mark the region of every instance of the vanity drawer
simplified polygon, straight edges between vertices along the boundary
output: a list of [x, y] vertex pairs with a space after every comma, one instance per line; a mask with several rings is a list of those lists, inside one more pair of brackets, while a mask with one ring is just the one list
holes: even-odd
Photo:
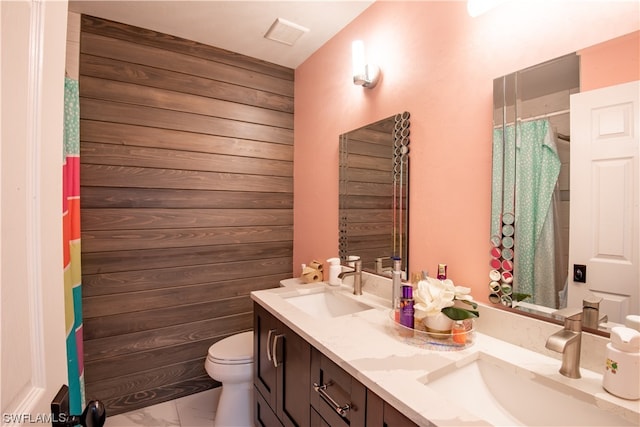
[[316, 409], [311, 408], [311, 420], [310, 427], [332, 427], [314, 410]]
[[317, 350], [313, 348], [311, 358], [311, 405], [324, 420], [333, 427], [346, 426], [364, 426], [366, 417], [366, 387]]

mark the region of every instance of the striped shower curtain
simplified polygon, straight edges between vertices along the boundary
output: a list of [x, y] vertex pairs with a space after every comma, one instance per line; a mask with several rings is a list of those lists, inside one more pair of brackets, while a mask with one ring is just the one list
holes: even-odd
[[78, 81], [66, 77], [65, 82], [63, 177], [63, 236], [65, 316], [69, 392], [70, 396], [70, 410], [72, 414], [80, 414], [85, 406], [84, 384], [82, 303], [81, 298], [81, 253], [80, 230], [80, 188], [79, 97]]

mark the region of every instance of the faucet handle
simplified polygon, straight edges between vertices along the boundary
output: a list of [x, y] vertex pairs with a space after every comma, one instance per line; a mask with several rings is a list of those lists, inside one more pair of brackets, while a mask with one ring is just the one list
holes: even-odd
[[582, 330], [582, 318], [583, 312], [579, 311], [569, 316], [565, 317], [564, 324], [564, 329], [579, 332]]
[[589, 308], [599, 310], [599, 305], [603, 299], [601, 298], [596, 298], [594, 299], [583, 299], [583, 309], [585, 308]]
[[391, 258], [389, 257], [377, 257], [375, 263], [375, 269], [377, 274], [382, 274], [384, 270], [383, 267], [383, 261]]

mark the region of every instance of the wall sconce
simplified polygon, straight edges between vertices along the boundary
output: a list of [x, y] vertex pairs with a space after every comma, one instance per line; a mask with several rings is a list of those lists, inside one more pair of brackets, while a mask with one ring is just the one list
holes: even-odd
[[365, 60], [364, 49], [364, 43], [360, 40], [355, 40], [352, 44], [353, 83], [357, 85], [361, 85], [364, 87], [371, 89], [378, 83], [381, 72], [379, 66], [372, 64], [367, 64]]

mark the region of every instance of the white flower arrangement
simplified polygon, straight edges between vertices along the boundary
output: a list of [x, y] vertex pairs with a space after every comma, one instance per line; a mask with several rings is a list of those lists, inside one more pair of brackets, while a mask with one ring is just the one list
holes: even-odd
[[[439, 313], [443, 313], [452, 320], [462, 320], [470, 318], [479, 317], [477, 309], [477, 305], [470, 294], [471, 288], [460, 286], [455, 286], [452, 280], [448, 279], [442, 280], [431, 278], [427, 278], [418, 282], [417, 287], [414, 291], [414, 297], [415, 303], [414, 308], [415, 312], [414, 317], [418, 320], [422, 320], [428, 316], [434, 316]], [[457, 307], [453, 307], [457, 300], [470, 306], [473, 310]]]

